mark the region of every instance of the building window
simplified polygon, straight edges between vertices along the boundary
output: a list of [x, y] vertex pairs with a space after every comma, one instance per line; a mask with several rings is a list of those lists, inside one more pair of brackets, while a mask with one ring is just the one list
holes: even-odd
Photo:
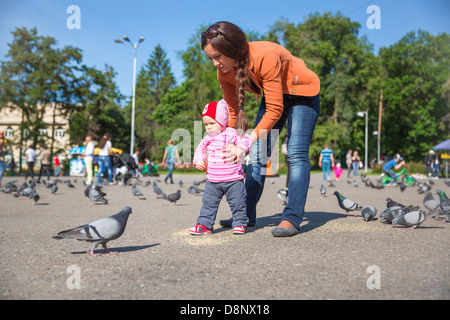
[[9, 127], [9, 129], [8, 127], [5, 131], [5, 138], [10, 139], [12, 139], [14, 134], [14, 130], [13, 129]]
[[57, 128], [59, 129], [55, 129], [54, 136], [56, 138], [62, 138], [64, 136], [65, 130], [61, 128]]
[[47, 129], [39, 129], [39, 132], [40, 136], [46, 136], [47, 134]]

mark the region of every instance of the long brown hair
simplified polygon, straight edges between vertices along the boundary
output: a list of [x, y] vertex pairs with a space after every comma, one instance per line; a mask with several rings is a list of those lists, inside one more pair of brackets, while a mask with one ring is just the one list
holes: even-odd
[[248, 128], [248, 124], [246, 116], [244, 112], [245, 94], [245, 89], [246, 85], [250, 84], [250, 79], [248, 70], [249, 54], [249, 47], [245, 33], [238, 27], [230, 22], [220, 21], [210, 26], [206, 31], [201, 33], [201, 45], [203, 50], [207, 44], [211, 44], [212, 47], [224, 55], [238, 61], [238, 65], [235, 72], [235, 78], [238, 83], [236, 87], [236, 95], [238, 99], [239, 111], [237, 116], [235, 128], [239, 133], [241, 137]]
[[97, 147], [99, 147], [100, 149], [104, 149], [103, 148], [108, 140], [110, 140], [112, 136], [110, 132], [109, 134], [108, 132], [104, 134], [100, 140]]

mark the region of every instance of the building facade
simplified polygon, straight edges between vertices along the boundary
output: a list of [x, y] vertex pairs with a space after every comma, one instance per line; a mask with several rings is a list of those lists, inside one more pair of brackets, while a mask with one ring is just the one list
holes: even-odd
[[[11, 155], [6, 156], [6, 161], [8, 164], [13, 156], [17, 168], [19, 167], [20, 159], [22, 159], [22, 166], [26, 164], [24, 153], [29, 145], [33, 143], [28, 129], [24, 128], [22, 133], [20, 127], [22, 123], [22, 109], [8, 106], [1, 108], [0, 114], [0, 131], [3, 131], [8, 144], [7, 149], [11, 151]], [[70, 150], [70, 137], [68, 133], [69, 127], [69, 119], [59, 114], [55, 114], [55, 120], [54, 122], [53, 108], [50, 107], [45, 109], [42, 121], [44, 125], [42, 129], [39, 129], [40, 140], [42, 140], [49, 150], [52, 142], [53, 122], [54, 124], [54, 133], [53, 148], [54, 156], [58, 155], [60, 160], [65, 161], [67, 152]], [[36, 166], [40, 167], [40, 161], [41, 145], [35, 146], [36, 154]], [[23, 138], [21, 151], [20, 144], [22, 138]]]

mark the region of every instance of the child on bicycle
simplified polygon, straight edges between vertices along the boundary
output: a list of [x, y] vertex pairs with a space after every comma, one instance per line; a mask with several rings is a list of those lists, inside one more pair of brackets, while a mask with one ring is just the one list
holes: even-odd
[[396, 175], [394, 171], [392, 169], [398, 170], [401, 166], [405, 164], [404, 159], [399, 155], [401, 154], [396, 154], [393, 159], [390, 160], [383, 166], [382, 171], [386, 174], [391, 177], [392, 181], [390, 185], [391, 186], [396, 185]]

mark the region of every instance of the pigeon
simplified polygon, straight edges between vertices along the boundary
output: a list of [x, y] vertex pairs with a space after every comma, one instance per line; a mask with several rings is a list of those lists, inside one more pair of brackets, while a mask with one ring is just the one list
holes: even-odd
[[51, 188], [51, 194], [56, 194], [56, 193], [58, 189], [57, 183], [54, 183]]
[[395, 201], [390, 198], [386, 198], [386, 200], [387, 208], [395, 206], [406, 207], [408, 207]]
[[426, 182], [424, 183], [419, 183], [419, 187], [418, 192], [420, 194], [425, 193], [427, 191], [431, 190], [432, 186], [430, 185]]
[[170, 203], [172, 206], [172, 203], [176, 203], [176, 200], [177, 202], [180, 198], [181, 196], [181, 190], [177, 190], [177, 192], [172, 194], [167, 195], [167, 199]]
[[388, 223], [392, 223], [394, 219], [400, 217], [398, 216], [404, 215], [412, 211], [417, 211], [420, 207], [418, 206], [414, 207], [396, 206], [392, 206], [383, 211], [380, 215], [380, 219], [382, 219]]
[[353, 186], [356, 188], [358, 188], [358, 182], [357, 184], [356, 180], [353, 181]]
[[143, 187], [147, 187], [150, 183], [151, 185], [151, 180], [148, 180], [143, 183]]
[[93, 202], [91, 202], [91, 205], [93, 205], [98, 202], [105, 203], [103, 204], [108, 204], [108, 200], [103, 197], [107, 194], [103, 192], [100, 185], [93, 185], [95, 186], [90, 186], [85, 189], [85, 196], [90, 198], [89, 199]]
[[166, 194], [163, 191], [157, 184], [155, 180], [153, 183], [153, 191], [155, 192], [156, 196], [156, 198], [160, 197], [165, 198], [167, 198]]
[[180, 183], [178, 183], [180, 188], [184, 187], [183, 186], [183, 183], [181, 179], [179, 182]]
[[446, 222], [446, 223], [450, 222], [450, 200], [447, 196], [445, 192], [440, 189], [438, 189], [434, 192], [439, 195], [440, 203], [440, 207], [442, 211], [446, 216], [446, 220], [440, 221], [442, 222]]
[[132, 197], [138, 197], [139, 200], [141, 196], [144, 197], [143, 193], [136, 187], [136, 182], [135, 182], [132, 187], [131, 189]]
[[373, 206], [369, 205], [364, 207], [363, 207], [361, 211], [363, 217], [365, 221], [369, 221], [373, 219], [376, 215], [377, 213], [377, 209]]
[[70, 180], [67, 180], [67, 184], [69, 188], [75, 188], [75, 187], [71, 182]]
[[80, 241], [92, 242], [92, 246], [90, 251], [88, 251], [91, 255], [98, 256], [93, 252], [100, 243], [107, 253], [111, 252], [106, 245], [109, 241], [119, 238], [123, 233], [125, 229], [129, 215], [132, 211], [132, 207], [126, 206], [118, 213], [109, 217], [84, 225], [71, 229], [60, 232], [52, 238], [59, 240], [59, 239], [70, 238], [76, 239]]
[[188, 189], [188, 193], [191, 194], [195, 194], [193, 195], [199, 194], [203, 192], [203, 189], [197, 188], [199, 187], [191, 186]]
[[35, 205], [37, 205], [35, 204], [39, 201], [40, 197], [38, 193], [37, 193], [35, 189], [33, 189], [33, 193], [28, 197], [32, 200], [32, 204]]
[[337, 197], [338, 201], [340, 207], [346, 211], [347, 214], [349, 211], [353, 211], [354, 212], [354, 216], [356, 216], [356, 211], [360, 211], [362, 208], [363, 207], [353, 201], [344, 197], [344, 196], [337, 191], [336, 191], [332, 194], [335, 195]]
[[450, 187], [450, 180], [444, 180], [444, 183], [448, 186]]
[[410, 227], [407, 229], [414, 229], [418, 227], [426, 218], [426, 212], [421, 210], [417, 210], [415, 211], [411, 211], [394, 219], [393, 218], [392, 225], [402, 225]]
[[279, 189], [277, 192], [277, 198], [281, 200], [283, 205], [286, 205], [288, 200], [288, 190], [284, 189]]
[[320, 192], [321, 196], [326, 196], [326, 189], [323, 185], [323, 183], [320, 188]]
[[430, 191], [426, 191], [426, 194], [423, 200], [423, 204], [424, 206], [431, 214], [436, 212], [439, 208], [440, 210], [440, 201], [435, 199], [434, 199], [433, 195]]

